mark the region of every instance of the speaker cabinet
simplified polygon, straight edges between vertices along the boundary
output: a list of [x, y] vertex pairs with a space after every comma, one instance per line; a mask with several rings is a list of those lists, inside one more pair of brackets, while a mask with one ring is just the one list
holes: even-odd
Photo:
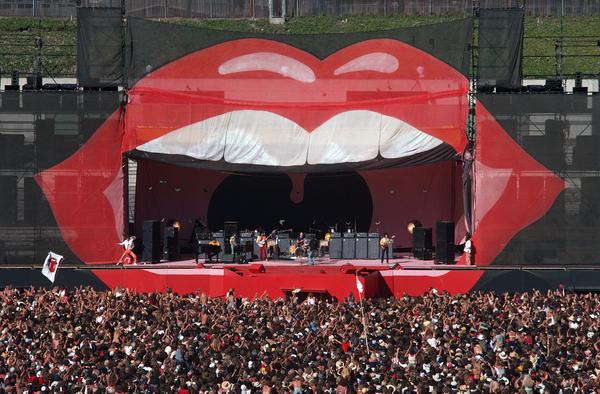
[[428, 260], [432, 258], [432, 228], [416, 227], [413, 230], [413, 254], [416, 259], [424, 260]]
[[448, 221], [440, 221], [436, 223], [436, 242], [442, 241], [446, 243], [454, 243], [454, 222]]
[[180, 259], [179, 234], [179, 228], [171, 226], [165, 227], [164, 232], [163, 247], [164, 245], [163, 255], [166, 260], [171, 261], [175, 261]]
[[236, 236], [238, 233], [238, 222], [236, 221], [226, 221], [224, 222], [224, 226], [223, 228], [225, 237], [228, 238], [235, 234]]
[[331, 233], [331, 237], [329, 243], [329, 255], [331, 259], [341, 259], [342, 257], [342, 241], [341, 234], [339, 233]]
[[448, 221], [440, 221], [436, 223], [436, 256], [435, 261], [439, 263], [454, 263], [455, 252], [454, 241], [454, 222]]
[[367, 258], [370, 259], [378, 259], [380, 258], [379, 233], [368, 233], [367, 240]]
[[241, 232], [240, 235], [240, 242], [239, 244], [241, 248], [241, 252], [245, 255], [247, 261], [253, 259], [255, 241], [253, 232]]
[[418, 248], [413, 248], [413, 256], [415, 259], [422, 260], [432, 260], [433, 256], [433, 254], [432, 249]]
[[143, 222], [143, 243], [144, 247], [142, 257], [142, 261], [154, 263], [160, 262], [163, 251], [161, 231], [161, 221], [157, 220], [149, 220]]
[[290, 239], [288, 235], [284, 237], [280, 236], [279, 239], [279, 250], [280, 254], [283, 253], [288, 254], [289, 252], [290, 247], [294, 242], [295, 244], [295, 240]]
[[342, 259], [356, 259], [356, 233], [343, 233], [342, 242]]
[[451, 244], [436, 242], [436, 253], [435, 262], [438, 263], [453, 264], [455, 261], [455, 245]]
[[368, 238], [367, 233], [357, 233], [356, 236], [356, 251], [355, 258], [358, 259], [367, 259], [368, 257]]

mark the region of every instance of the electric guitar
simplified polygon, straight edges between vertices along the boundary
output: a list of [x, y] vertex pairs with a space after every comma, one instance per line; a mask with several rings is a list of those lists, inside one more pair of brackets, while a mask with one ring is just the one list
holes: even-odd
[[256, 242], [261, 248], [265, 246], [267, 242], [267, 240], [271, 238], [275, 233], [275, 231], [273, 231], [269, 236], [262, 239], [259, 241], [258, 239]]
[[384, 241], [383, 237], [380, 241], [380, 248], [383, 250], [387, 247], [391, 246], [394, 240], [395, 236], [394, 234], [392, 237], [387, 239], [387, 241]]

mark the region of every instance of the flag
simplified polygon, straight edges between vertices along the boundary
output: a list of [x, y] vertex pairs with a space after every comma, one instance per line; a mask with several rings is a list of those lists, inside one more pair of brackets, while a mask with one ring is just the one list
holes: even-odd
[[56, 272], [58, 268], [60, 263], [63, 259], [63, 256], [52, 252], [49, 252], [44, 262], [42, 270], [42, 274], [46, 277], [54, 284]]
[[358, 276], [356, 276], [356, 285], [359, 295], [361, 295], [361, 297], [364, 293], [364, 289], [363, 285], [360, 281]]

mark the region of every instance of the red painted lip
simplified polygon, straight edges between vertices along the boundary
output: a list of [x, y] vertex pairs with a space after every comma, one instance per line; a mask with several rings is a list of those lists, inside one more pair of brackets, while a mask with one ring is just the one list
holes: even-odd
[[[387, 39], [371, 40], [348, 46], [323, 60], [283, 43], [257, 39], [244, 39], [229, 42], [198, 51], [171, 63], [149, 74], [130, 91], [123, 151], [129, 151], [144, 143], [187, 125], [231, 111], [251, 109], [269, 111], [293, 121], [309, 132], [337, 114], [355, 109], [368, 110], [397, 118], [449, 144], [458, 152], [462, 152], [466, 142], [465, 129], [468, 106], [467, 98], [468, 82], [463, 75], [441, 61], [422, 51], [401, 42]], [[266, 54], [283, 57], [313, 74], [314, 81], [302, 81], [270, 71], [248, 71], [226, 74], [219, 73], [225, 63], [255, 54]], [[338, 73], [345, 66], [374, 53], [389, 56], [397, 61], [397, 69], [391, 72], [361, 71]]]
[[[116, 112], [77, 153], [55, 167], [37, 175], [36, 179], [46, 194], [66, 242], [77, 256], [86, 263], [117, 261], [120, 251], [114, 246], [120, 239], [122, 224], [107, 196], [119, 192], [121, 154], [186, 125], [217, 115], [241, 109], [262, 109], [278, 114], [296, 122], [309, 132], [336, 114], [353, 109], [370, 110], [400, 119], [452, 146], [457, 152], [462, 152], [466, 143], [465, 130], [468, 110], [467, 99], [468, 81], [454, 69], [431, 55], [398, 41], [384, 39], [370, 40], [349, 46], [322, 60], [288, 45], [277, 42], [257, 39], [246, 39], [229, 42], [198, 51], [175, 61], [153, 72], [144, 78], [129, 92], [130, 100], [125, 116], [125, 124], [119, 123], [121, 112]], [[530, 157], [508, 136], [483, 106], [478, 105], [478, 131], [481, 140], [477, 143], [476, 180], [480, 189], [486, 182], [486, 177], [500, 168], [510, 175], [503, 189], [484, 203], [476, 197], [475, 208], [478, 221], [474, 236], [478, 265], [490, 264], [516, 233], [544, 215], [565, 186], [564, 181]], [[269, 53], [288, 57], [312, 71], [315, 80], [298, 80], [269, 71], [249, 71], [227, 74], [219, 73], [219, 67], [233, 58], [256, 53]], [[398, 68], [392, 72], [360, 71], [337, 75], [336, 70], [351, 61], [374, 52], [387, 54], [398, 59]], [[82, 199], [70, 193], [52, 194], [54, 171], [72, 171], [84, 179], [99, 168], [102, 175], [98, 182], [82, 182], [79, 195], [88, 196]], [[474, 275], [454, 290], [467, 292], [480, 277]], [[546, 198], [540, 201], [540, 182], [542, 180]], [[533, 171], [539, 175], [534, 179], [523, 175]], [[460, 273], [447, 273], [449, 280]], [[424, 289], [431, 284], [424, 279]], [[114, 149], [121, 142], [121, 149]]]

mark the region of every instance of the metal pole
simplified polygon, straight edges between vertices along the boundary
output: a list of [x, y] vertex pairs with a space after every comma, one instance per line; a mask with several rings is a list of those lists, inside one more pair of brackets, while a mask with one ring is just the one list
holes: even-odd
[[127, 60], [126, 51], [127, 29], [127, 24], [126, 5], [125, 0], [121, 0], [121, 47], [122, 45], [121, 51], [122, 73], [121, 84], [125, 91], [125, 95], [127, 93], [128, 85], [128, 78], [127, 67], [126, 58]]
[[32, 0], [32, 16], [35, 17], [35, 0]]
[[560, 23], [560, 34], [559, 43], [557, 47], [557, 76], [562, 82], [563, 78], [563, 56], [564, 34], [563, 24], [564, 10], [564, 0], [561, 0]]

